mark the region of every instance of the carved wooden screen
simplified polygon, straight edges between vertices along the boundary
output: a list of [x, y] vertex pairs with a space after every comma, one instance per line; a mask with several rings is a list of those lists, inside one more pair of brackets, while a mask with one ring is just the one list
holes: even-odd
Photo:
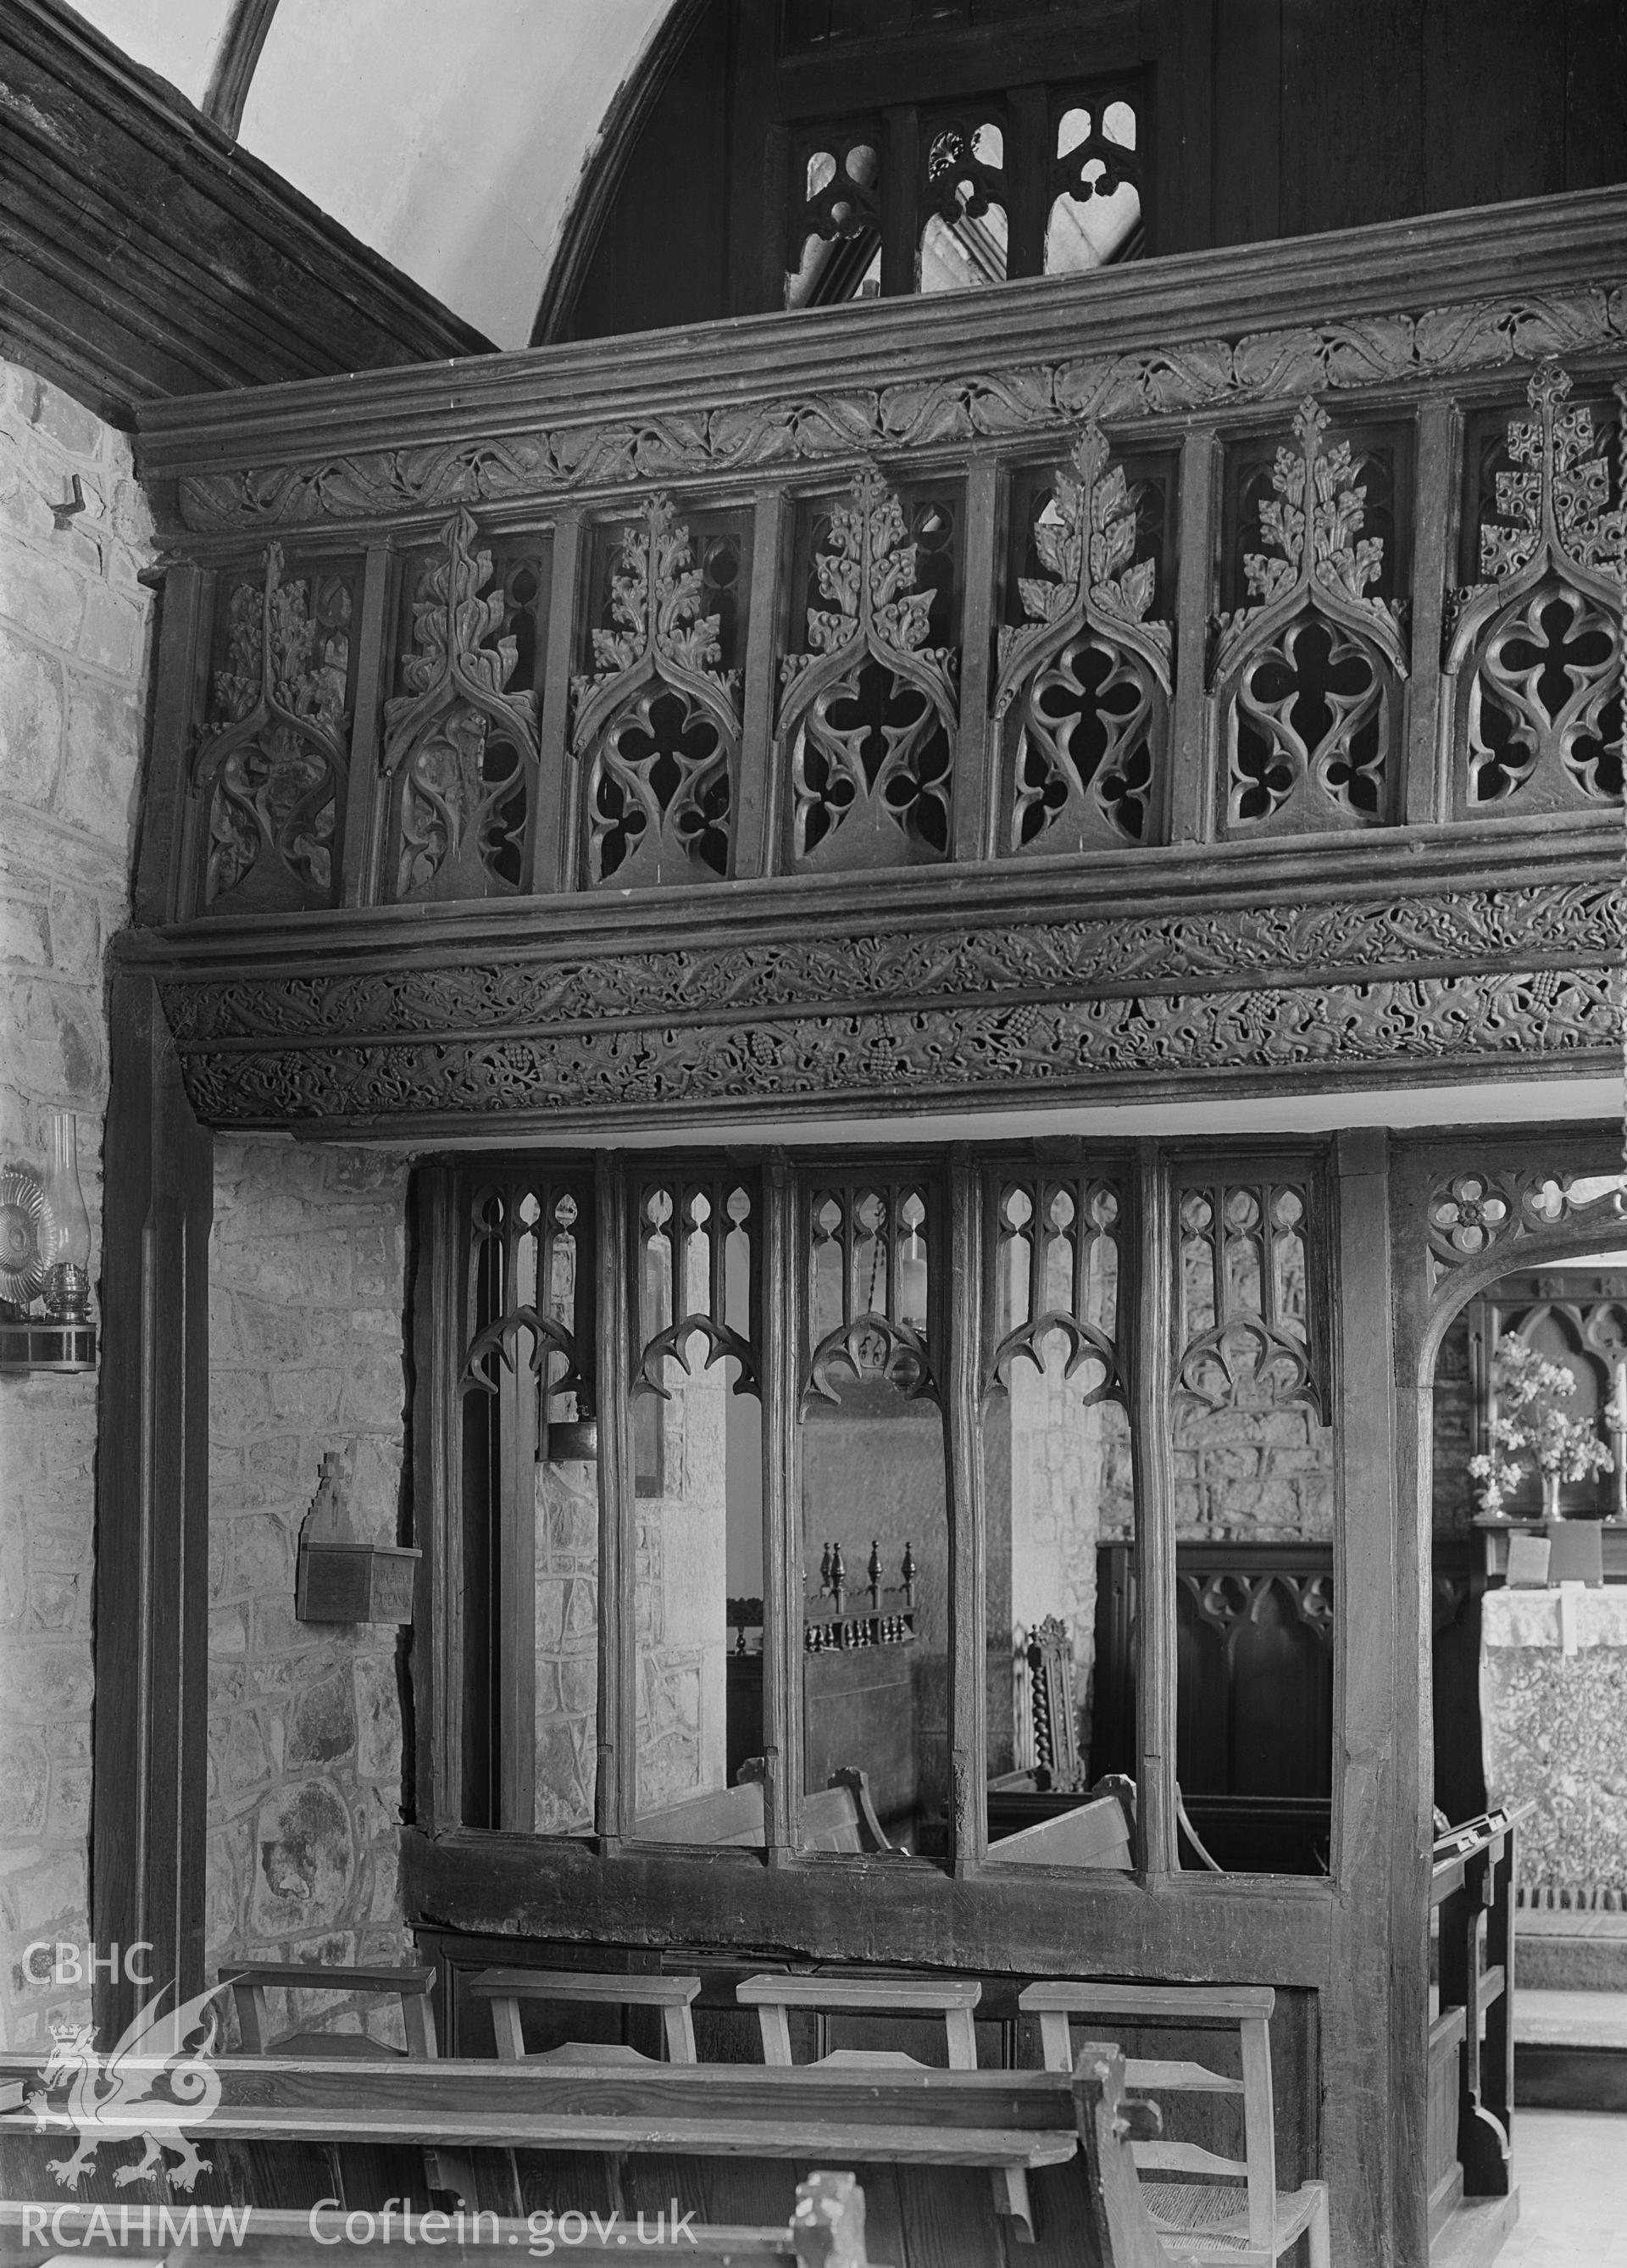
[[1211, 666], [1218, 716], [1219, 831], [1232, 837], [1380, 825], [1395, 817], [1400, 783], [1402, 685], [1410, 672], [1404, 623], [1407, 574], [1395, 532], [1410, 524], [1410, 435], [1405, 426], [1334, 429], [1326, 410], [1307, 399], [1296, 413], [1291, 439], [1237, 442], [1228, 448], [1222, 596]]
[[[637, 1652], [636, 1832], [701, 1843], [732, 1840], [725, 1797], [746, 1753], [735, 1740], [741, 1693], [728, 1656], [730, 1597], [763, 1591], [762, 1434], [755, 1419], [762, 1361], [761, 1194], [755, 1173], [688, 1165], [629, 1175], [635, 1418], [644, 1411], [662, 1432], [659, 1486], [637, 1491], [633, 1550], [633, 1636]], [[761, 1653], [757, 1655], [759, 1736], [750, 1753], [761, 1757]]]
[[1003, 852], [1120, 849], [1160, 839], [1167, 799], [1175, 462], [1170, 454], [1115, 460], [1101, 428], [1089, 424], [1062, 466], [1026, 468], [1012, 478], [1005, 622], [1000, 627], [993, 715], [1003, 733], [997, 847]]
[[792, 587], [798, 604], [797, 644], [781, 664], [778, 731], [785, 777], [787, 864], [792, 871], [829, 871], [938, 862], [950, 856], [953, 835], [961, 574], [961, 499], [953, 487], [914, 484], [901, 494], [875, 467], [865, 467], [843, 497], [803, 506]]
[[[1189, 1564], [1177, 1572], [1179, 1646], [1178, 1770], [1184, 1792], [1206, 1800], [1204, 1820], [1226, 1817], [1226, 1804], [1324, 1801], [1330, 1786], [1334, 1600], [1330, 1566], [1336, 1525], [1327, 1216], [1321, 1161], [1312, 1154], [1182, 1161], [1174, 1178], [1177, 1273], [1174, 1346], [1174, 1535]], [[1192, 1557], [1229, 1545], [1245, 1549], [1200, 1571]], [[1273, 1557], [1310, 1551], [1303, 1572], [1286, 1572]]]
[[357, 675], [354, 620], [359, 610], [362, 562], [357, 556], [306, 555], [273, 542], [254, 561], [221, 570], [217, 579], [208, 688], [191, 768], [188, 868], [197, 911], [208, 914], [260, 914], [319, 909], [340, 902]]
[[464, 1809], [468, 1823], [553, 1832], [585, 1832], [593, 1825], [598, 1681], [599, 1520], [591, 1466], [556, 1460], [550, 1432], [562, 1423], [581, 1423], [593, 1408], [595, 1274], [592, 1174], [545, 1170], [468, 1175], [460, 1184], [462, 1339], [458, 1385], [461, 1410], [465, 1521], [459, 1568], [464, 1599], [484, 1614], [464, 1635]]
[[579, 770], [577, 797], [583, 813], [582, 860], [585, 881], [620, 887], [705, 881], [731, 875], [740, 795], [740, 668], [746, 630], [742, 559], [749, 551], [749, 523], [735, 513], [680, 513], [669, 496], [657, 491], [638, 520], [595, 528], [590, 567], [589, 654], [571, 684], [571, 748]]
[[[993, 1856], [1005, 1834], [1042, 1826], [1048, 1808], [1065, 1835], [1064, 1795], [1093, 1777], [1095, 1689], [1096, 1572], [1102, 1542], [1121, 1539], [1133, 1550], [1134, 1509], [1127, 1398], [1131, 1273], [1124, 1247], [1131, 1215], [1129, 1162], [1106, 1159], [1081, 1164], [990, 1163], [984, 1167], [985, 1367], [984, 1469], [989, 1525], [986, 1542], [989, 1818]], [[1069, 1723], [1056, 1720], [1064, 1690], [1074, 1712]]]
[[1627, 387], [1573, 399], [1571, 377], [1556, 363], [1544, 363], [1529, 380], [1525, 413], [1482, 412], [1469, 423], [1464, 455], [1463, 567], [1465, 583], [1448, 603], [1446, 665], [1456, 694], [1453, 727], [1457, 808], [1469, 818], [1586, 811], [1620, 803], [1623, 792], [1623, 611], [1627, 588]]
[[385, 706], [380, 788], [380, 895], [401, 902], [504, 896], [532, 888], [541, 658], [539, 625], [547, 614], [548, 548], [541, 539], [485, 537], [472, 513], [460, 510], [444, 527], [435, 549], [409, 555], [401, 578], [394, 689]]

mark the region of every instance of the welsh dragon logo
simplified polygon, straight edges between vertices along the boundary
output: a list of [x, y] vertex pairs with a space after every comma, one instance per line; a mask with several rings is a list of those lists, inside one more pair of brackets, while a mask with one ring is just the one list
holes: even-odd
[[[47, 2092], [67, 2082], [67, 2102], [62, 2110], [48, 2105], [45, 2091], [27, 2096], [38, 2133], [63, 2129], [77, 2135], [77, 2146], [68, 2157], [48, 2161], [63, 2187], [76, 2189], [101, 2144], [145, 2139], [142, 2159], [114, 2172], [114, 2182], [121, 2187], [154, 2170], [166, 2170], [175, 2185], [187, 2192], [210, 2165], [180, 2128], [201, 2126], [210, 2117], [222, 2098], [219, 2075], [209, 2059], [217, 2041], [217, 2012], [210, 2005], [226, 1987], [221, 1983], [166, 2013], [163, 2004], [171, 1987], [166, 1986], [139, 2013], [106, 2057], [94, 2049], [94, 2027], [55, 2027], [55, 2044], [40, 2075]], [[180, 2161], [166, 2169], [164, 2151]]]

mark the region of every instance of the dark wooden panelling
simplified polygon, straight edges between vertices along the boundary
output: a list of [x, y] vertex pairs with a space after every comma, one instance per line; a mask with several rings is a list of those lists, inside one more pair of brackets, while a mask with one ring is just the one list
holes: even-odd
[[0, 345], [118, 424], [133, 423], [132, 404], [164, 396], [488, 352], [491, 342], [337, 225], [151, 74], [138, 69], [57, 0], [11, 0], [0, 20], [0, 82], [7, 105], [0, 188]]
[[1564, 185], [1565, 11], [1555, 0], [1425, 0], [1423, 32], [1425, 210], [1436, 211], [1557, 193]]
[[1566, 188], [1602, 186], [1627, 178], [1627, 10], [1619, 0], [1566, 0], [1566, 121], [1564, 179]]
[[1279, 235], [1282, 61], [1282, 0], [1216, 0], [1211, 142], [1211, 244], [1218, 246], [1270, 239]]
[[[596, 244], [583, 265], [573, 306], [564, 306], [551, 288], [533, 339], [586, 338], [720, 317], [729, 313], [730, 65], [733, 53], [730, 0], [710, 0], [703, 9], [688, 11], [688, 35], [639, 130], [634, 121], [620, 139], [621, 178], [600, 222]], [[619, 143], [607, 136], [605, 163]]]
[[[154, 985], [128, 976], [114, 980], [110, 1007], [112, 1066], [107, 1130], [96, 1539], [95, 1674], [91, 1903], [93, 1941], [103, 1948], [149, 1942], [147, 1965], [155, 1982], [173, 1983], [178, 2001], [203, 1986], [204, 1832], [208, 1689], [208, 1242], [212, 1216], [212, 1140], [193, 1120]], [[122, 1976], [98, 1982], [99, 2036], [116, 2039], [136, 2012], [138, 1989]]]
[[1282, 17], [1280, 233], [1295, 236], [1400, 217], [1423, 210], [1425, 144], [1420, 37], [1425, 0], [1363, 0], [1363, 5], [1328, 7], [1316, 0], [1285, 0]]

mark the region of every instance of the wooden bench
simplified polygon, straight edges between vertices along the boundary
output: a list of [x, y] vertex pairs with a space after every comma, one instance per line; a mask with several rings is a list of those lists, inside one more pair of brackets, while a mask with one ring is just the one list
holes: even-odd
[[[856, 2016], [906, 2015], [943, 2018], [948, 2069], [975, 2071], [977, 2061], [974, 2012], [983, 1988], [977, 1980], [762, 1975], [744, 1980], [737, 1988], [738, 2001], [758, 2010], [765, 2066], [791, 2068], [793, 2062], [788, 2014], [793, 2010]], [[997, 2210], [1012, 2221], [1020, 2241], [1033, 2242], [1033, 2216], [1025, 2168], [1012, 2165], [992, 2170]], [[826, 2051], [808, 2068], [926, 2066], [902, 2051], [844, 2049]]]
[[[274, 2052], [370, 2058], [394, 2052], [433, 2058], [438, 2050], [431, 1997], [438, 1974], [432, 1967], [331, 1967], [318, 1963], [225, 1963], [220, 1981], [230, 1984], [245, 2051], [256, 2054]], [[272, 2038], [268, 1992], [276, 1987], [312, 1992], [348, 1992], [357, 1997], [394, 1999], [400, 2004], [406, 2042], [405, 2051], [397, 2051], [364, 2033], [301, 2031]]]
[[1154, 2138], [1136, 2146], [1137, 2170], [1179, 2176], [1141, 2186], [1145, 2205], [1170, 2259], [1184, 2262], [1233, 2261], [1241, 2268], [1270, 2268], [1306, 2234], [1313, 2268], [1329, 2268], [1329, 2204], [1325, 2183], [1310, 2181], [1291, 2194], [1277, 2191], [1274, 2111], [1269, 2029], [1276, 1996], [1270, 1987], [1095, 1984], [1059, 1981], [1035, 1983], [1019, 1994], [1019, 2008], [1039, 2016], [1046, 2067], [1062, 2073], [1071, 2067], [1071, 2024], [1073, 2018], [1235, 2028], [1240, 2042], [1240, 2076], [1235, 2078], [1192, 2061], [1130, 2058], [1124, 2066], [1127, 2085], [1169, 2093], [1227, 2094], [1241, 2100], [1244, 2158], [1228, 2159], [1195, 2144]]
[[[982, 2263], [1002, 2256], [987, 2180], [965, 2169], [1020, 2165], [1038, 2176], [1037, 2268], [1164, 2268], [1125, 2142], [1157, 2133], [1154, 2106], [1124, 2101], [1123, 2064], [1114, 2048], [1089, 2043], [1071, 2073], [662, 2065], [627, 2067], [388, 2058], [372, 2063], [250, 2057], [219, 2059], [220, 2100], [198, 2133], [217, 2160], [247, 2144], [216, 2194], [256, 2205], [267, 2186], [279, 2191], [266, 2202], [287, 2211], [290, 2189], [277, 2149], [314, 2139], [455, 2149], [502, 2147], [622, 2154], [630, 2168], [646, 2154], [661, 2168], [687, 2154], [739, 2164], [747, 2176], [765, 2162], [922, 2169], [927, 2191], [899, 2189], [902, 2214], [924, 2213], [922, 2242], [937, 2242], [938, 2251], [901, 2255]], [[11, 2196], [62, 2201], [44, 2166], [63, 2139], [41, 2139], [27, 2110], [0, 2115], [0, 2157]], [[0, 2056], [0, 2080], [13, 2075], [37, 2089], [41, 2066], [31, 2058]], [[115, 2145], [141, 2132], [142, 2111], [134, 2104], [102, 2139]], [[505, 2244], [525, 2229], [525, 2220], [504, 2223]], [[297, 2250], [301, 2265], [319, 2257], [315, 2245]], [[752, 2257], [745, 2242], [727, 2246], [733, 2258]], [[26, 2165], [15, 2154], [14, 2136], [32, 2154]], [[956, 2239], [947, 2257], [941, 2248], [946, 2228]], [[309, 2235], [308, 2209], [293, 2216]]]
[[[638, 1841], [762, 1848], [766, 1836], [761, 1760], [748, 1757], [734, 1786], [639, 1817], [634, 1837]], [[834, 1772], [826, 1789], [808, 1793], [802, 1798], [799, 1837], [802, 1849], [884, 1854], [894, 1850], [874, 1811], [865, 1773], [857, 1767], [845, 1767]]]
[[520, 2011], [524, 2002], [654, 2007], [661, 2011], [667, 2060], [674, 2064], [696, 2065], [696, 2052], [690, 2005], [702, 1989], [699, 1977], [587, 1973], [568, 1970], [514, 1969], [484, 1970], [467, 1987], [471, 1996], [490, 2000], [498, 2056], [506, 2061], [589, 2063], [650, 2066], [656, 2060], [628, 2044], [571, 2042], [541, 2051], [528, 2051], [524, 2045]]

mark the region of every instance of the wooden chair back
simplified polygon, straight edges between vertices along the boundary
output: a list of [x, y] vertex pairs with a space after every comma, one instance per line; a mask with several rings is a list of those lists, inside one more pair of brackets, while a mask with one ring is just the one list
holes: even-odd
[[[434, 2058], [438, 2051], [431, 1994], [437, 1978], [434, 1967], [331, 1967], [315, 1963], [258, 1962], [226, 1967], [245, 2052], [253, 2055], [322, 2056], [365, 2058], [403, 2053], [413, 2058]], [[394, 1997], [400, 2002], [407, 2045], [404, 2051], [361, 2034], [299, 2031], [272, 2038], [268, 1993], [273, 1986], [349, 1993], [360, 1997]]]
[[1079, 2017], [1235, 2027], [1239, 2035], [1241, 2075], [1237, 2079], [1188, 2060], [1126, 2058], [1125, 2081], [1131, 2088], [1231, 2095], [1241, 2098], [1245, 2155], [1241, 2160], [1227, 2158], [1193, 2144], [1160, 2139], [1135, 2146], [1137, 2169], [1202, 2176], [1246, 2183], [1249, 2250], [1271, 2258], [1277, 2220], [1274, 2113], [1269, 2029], [1276, 1995], [1270, 1987], [1098, 1984], [1049, 1981], [1030, 1985], [1018, 1997], [1020, 2010], [1039, 2014], [1044, 2067], [1056, 2072], [1071, 2069], [1071, 2020]]
[[522, 2002], [576, 2003], [659, 2008], [662, 2015], [667, 2063], [695, 2066], [697, 2059], [690, 2005], [702, 1989], [699, 1977], [603, 1974], [543, 1970], [489, 1970], [475, 1978], [467, 1988], [472, 1996], [490, 2000], [498, 2057], [511, 2062], [651, 2066], [657, 2060], [628, 2045], [599, 2043], [567, 2043], [550, 2050], [529, 2053], [524, 2044], [520, 2011]]
[[[949, 2069], [972, 2071], [977, 2068], [973, 2010], [981, 1996], [981, 1984], [975, 1979], [924, 1980], [821, 1976], [761, 1975], [746, 1979], [736, 1989], [740, 2003], [757, 2009], [765, 2064], [784, 2068], [793, 2065], [788, 2016], [792, 2009], [855, 2015], [943, 2015]], [[850, 2066], [880, 2068], [903, 2066], [923, 2068], [917, 2058], [896, 2051], [839, 2050], [815, 2059], [817, 2066]]]

